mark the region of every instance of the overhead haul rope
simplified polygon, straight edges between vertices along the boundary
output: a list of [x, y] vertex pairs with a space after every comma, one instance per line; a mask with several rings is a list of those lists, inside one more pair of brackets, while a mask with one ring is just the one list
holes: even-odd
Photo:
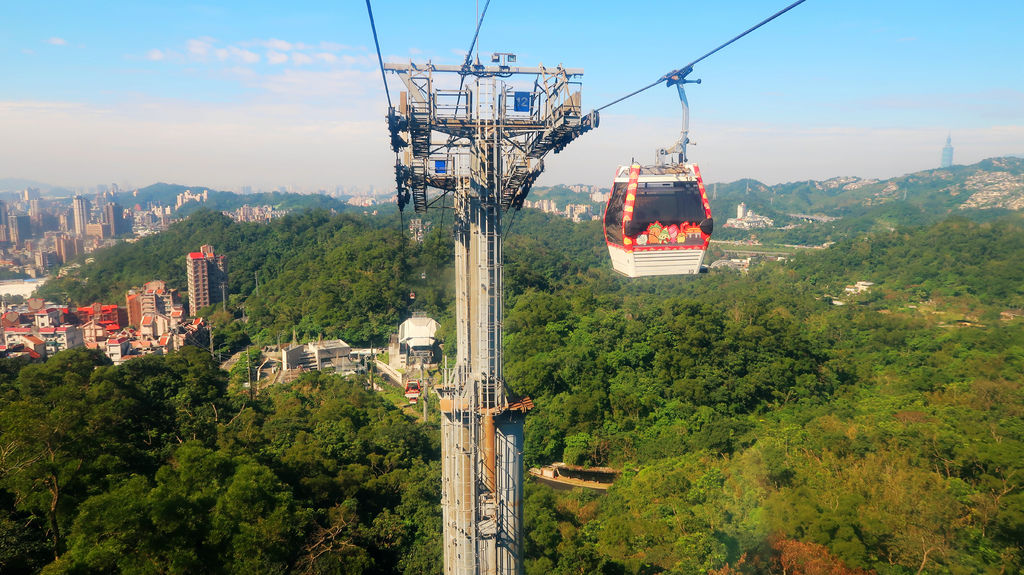
[[[461, 94], [465, 79], [469, 73], [471, 60], [474, 48], [475, 48], [481, 27], [491, 0], [487, 0], [482, 11], [479, 16], [476, 27], [470, 46], [467, 51], [460, 73], [460, 79], [455, 108], [455, 113], [457, 114], [461, 99]], [[445, 147], [450, 149], [454, 141], [454, 137], [450, 136], [448, 142]], [[470, 103], [467, 100], [467, 108]]]
[[385, 73], [383, 61], [378, 39], [378, 35], [375, 26], [370, 0], [366, 0], [366, 4], [376, 49], [382, 79], [388, 103], [390, 109], [392, 106]]
[[785, 13], [806, 0], [798, 0], [718, 47], [683, 67], [672, 71], [664, 75], [657, 80], [637, 90], [619, 98], [594, 110], [595, 111], [600, 111], [622, 101], [627, 99], [663, 82], [669, 82], [669, 86], [675, 83], [679, 83], [692, 71], [692, 67], [698, 63], [750, 33]]
[[[387, 83], [385, 71], [377, 33], [373, 16], [370, 0], [365, 0], [370, 22], [380, 69], [381, 75], [389, 110], [389, 124], [393, 108]], [[400, 221], [400, 226], [404, 231], [404, 214], [402, 209], [399, 209]], [[398, 151], [395, 149], [395, 164], [398, 165], [399, 161]]]
[[463, 71], [462, 76], [464, 77], [469, 66], [473, 51], [475, 47], [483, 21], [489, 6], [490, 0], [486, 0], [483, 11], [480, 14], [471, 44], [467, 52], [465, 60], [463, 64]]
[[[461, 101], [461, 94], [465, 79], [469, 72], [472, 55], [477, 42], [480, 30], [485, 16], [491, 0], [487, 0], [482, 11], [479, 15], [477, 22], [476, 28], [460, 72], [460, 79], [455, 108], [454, 108], [456, 115]], [[450, 150], [455, 140], [455, 136], [450, 136], [447, 142], [444, 146], [439, 146], [435, 151], [439, 150], [443, 147], [447, 150]], [[445, 190], [439, 198], [435, 199], [431, 204], [441, 201], [442, 208], [444, 205], [443, 200], [449, 190]], [[442, 210], [441, 219], [441, 227], [443, 230], [444, 220], [444, 210]], [[477, 2], [477, 7], [479, 10], [479, 2]], [[467, 108], [469, 103], [467, 100]]]

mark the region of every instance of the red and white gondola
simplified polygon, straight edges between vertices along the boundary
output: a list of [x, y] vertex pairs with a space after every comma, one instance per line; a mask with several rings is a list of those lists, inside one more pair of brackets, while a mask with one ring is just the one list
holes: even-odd
[[648, 166], [632, 165], [618, 167], [604, 216], [604, 234], [614, 270], [628, 277], [664, 275], [698, 274], [714, 227], [709, 203], [697, 164], [679, 163], [670, 165]]

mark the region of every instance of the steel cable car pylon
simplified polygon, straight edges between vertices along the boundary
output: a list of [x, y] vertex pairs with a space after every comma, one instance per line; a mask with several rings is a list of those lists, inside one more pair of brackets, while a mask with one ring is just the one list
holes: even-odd
[[[597, 114], [583, 115], [580, 104], [580, 69], [511, 66], [515, 55], [497, 53], [494, 65], [383, 64], [384, 70], [395, 73], [406, 87], [397, 109], [389, 109], [388, 123], [399, 162], [395, 169], [399, 201], [410, 200], [418, 213], [433, 205], [427, 190], [435, 188], [453, 196], [456, 286], [457, 362], [437, 390], [442, 430], [442, 492], [444, 571], [446, 575], [518, 575], [522, 574], [523, 421], [533, 402], [509, 395], [503, 376], [503, 309], [502, 214], [520, 207], [543, 168], [542, 158], [550, 151], [557, 151], [597, 124]], [[447, 88], [442, 80], [459, 75], [458, 85]], [[514, 80], [524, 74], [533, 77], [520, 85]]]

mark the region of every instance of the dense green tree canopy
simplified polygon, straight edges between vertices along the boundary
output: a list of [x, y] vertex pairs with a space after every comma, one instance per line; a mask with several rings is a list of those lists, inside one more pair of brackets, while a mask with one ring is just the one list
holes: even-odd
[[[624, 470], [606, 495], [527, 484], [525, 549], [527, 574], [570, 573], [1012, 573], [1024, 569], [1024, 318], [1024, 225], [1017, 215], [987, 222], [955, 217], [929, 226], [895, 225], [840, 239], [830, 248], [752, 267], [748, 274], [715, 271], [705, 276], [626, 280], [610, 271], [599, 225], [522, 211], [506, 239], [506, 376], [513, 393], [532, 396], [537, 407], [527, 419], [524, 457], [530, 466], [559, 461]], [[208, 572], [385, 573], [440, 572], [439, 470], [436, 423], [417, 423], [359, 385], [315, 373], [254, 400], [234, 393], [206, 353], [194, 349], [109, 367], [95, 354], [73, 351], [38, 365], [0, 362], [2, 439], [0, 564], [14, 572], [147, 571], [142, 556], [186, 572], [215, 555]], [[451, 341], [451, 247], [440, 218], [422, 245], [406, 241], [391, 220], [312, 212], [258, 227], [202, 213], [147, 242], [173, 260], [200, 243], [212, 243], [239, 261], [224, 328], [267, 344], [281, 334], [340, 336], [356, 343], [379, 342], [414, 309], [437, 316]], [[110, 252], [113, 261], [143, 266], [132, 272], [107, 264], [103, 253], [75, 279], [53, 286], [71, 293], [104, 293], [120, 282], [147, 281], [165, 261], [142, 262], [145, 251], [123, 246]], [[861, 279], [875, 284], [867, 293], [848, 295], [843, 288]], [[260, 295], [248, 283], [259, 272]], [[267, 542], [246, 554], [254, 540]]]

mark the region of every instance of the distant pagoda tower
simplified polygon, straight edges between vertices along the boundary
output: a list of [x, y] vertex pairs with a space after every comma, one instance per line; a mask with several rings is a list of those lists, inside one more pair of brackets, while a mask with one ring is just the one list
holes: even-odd
[[951, 144], [951, 134], [947, 136], [947, 140], [945, 145], [942, 150], [941, 162], [940, 167], [943, 168], [950, 168], [953, 164], [953, 148]]

